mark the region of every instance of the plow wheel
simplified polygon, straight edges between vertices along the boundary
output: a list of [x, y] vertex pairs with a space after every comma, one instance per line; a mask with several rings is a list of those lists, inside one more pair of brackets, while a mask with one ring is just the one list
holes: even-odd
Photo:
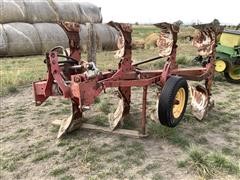
[[76, 103], [72, 102], [72, 115], [70, 115], [70, 117], [66, 119], [62, 120], [61, 124], [59, 129], [57, 138], [61, 138], [64, 134], [71, 132], [79, 128], [80, 128], [81, 124], [82, 124], [81, 120], [82, 116], [82, 113], [78, 107], [78, 105]]
[[185, 79], [181, 77], [173, 76], [166, 81], [159, 98], [158, 109], [158, 117], [161, 124], [166, 126], [169, 127], [175, 127], [181, 120], [185, 112], [188, 98], [188, 85]]

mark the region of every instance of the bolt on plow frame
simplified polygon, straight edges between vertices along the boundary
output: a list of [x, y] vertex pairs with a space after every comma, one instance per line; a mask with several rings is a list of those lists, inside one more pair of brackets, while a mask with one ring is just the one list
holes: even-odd
[[[201, 121], [204, 117], [208, 110], [213, 104], [211, 97], [211, 89], [214, 73], [214, 67], [215, 51], [217, 40], [217, 36], [221, 33], [223, 29], [217, 21], [207, 24], [201, 24], [193, 26], [198, 32], [193, 40], [193, 44], [198, 50], [198, 56], [195, 58], [202, 63], [202, 67], [184, 68], [179, 68], [176, 62], [177, 42], [177, 37], [179, 30], [179, 24], [170, 24], [165, 22], [154, 25], [160, 29], [159, 37], [157, 44], [159, 51], [159, 56], [135, 63], [132, 60], [132, 39], [131, 35], [132, 31], [132, 27], [128, 24], [111, 22], [107, 24], [112, 26], [119, 32], [118, 45], [119, 49], [116, 54], [119, 58], [118, 68], [115, 70], [110, 70], [106, 72], [101, 72], [93, 62], [87, 62], [81, 59], [79, 30], [80, 32], [80, 24], [69, 22], [59, 23], [66, 33], [69, 39], [70, 52], [68, 52], [62, 47], [56, 47], [46, 54], [45, 62], [48, 70], [46, 79], [32, 83], [36, 105], [40, 105], [50, 96], [62, 96], [71, 100], [72, 106], [72, 113], [69, 118], [61, 121], [58, 134], [58, 138], [74, 130], [81, 128], [93, 129], [132, 136], [143, 137], [147, 135], [146, 128], [146, 124], [147, 94], [149, 86], [154, 85], [159, 86], [161, 90], [158, 96], [156, 111], [151, 116], [163, 125], [169, 127], [174, 127], [180, 122], [184, 115], [188, 99], [188, 93], [192, 97], [191, 106], [193, 114]], [[118, 106], [115, 112], [109, 114], [109, 128], [100, 127], [91, 124], [83, 123], [83, 112], [89, 109], [99, 95], [107, 89], [113, 87], [118, 89], [118, 95], [119, 101]], [[130, 113], [131, 93], [131, 87], [142, 87], [142, 109], [140, 125], [141, 131], [126, 130], [117, 128], [124, 122], [124, 117]], [[162, 58], [166, 59], [163, 69], [151, 70], [139, 69], [139, 65], [158, 60]], [[204, 85], [198, 85], [195, 87], [187, 85], [187, 80], [200, 81], [204, 81]]]

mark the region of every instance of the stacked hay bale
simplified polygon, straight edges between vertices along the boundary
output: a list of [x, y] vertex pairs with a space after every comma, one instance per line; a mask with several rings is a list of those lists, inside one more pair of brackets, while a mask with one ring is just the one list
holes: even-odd
[[159, 38], [159, 34], [157, 33], [153, 33], [151, 34], [145, 38], [145, 48], [148, 49], [154, 48], [157, 47], [157, 41]]
[[36, 1], [28, 0], [0, 0], [0, 52], [0, 56], [12, 56], [31, 55], [42, 54], [49, 50], [55, 46], [62, 46], [66, 48], [68, 47], [68, 39], [66, 34], [63, 30], [57, 23], [63, 21], [70, 21], [80, 23], [80, 45], [85, 51], [87, 46], [89, 33], [87, 23], [94, 23], [93, 30], [97, 36], [99, 49], [110, 50], [115, 50], [117, 41], [118, 33], [115, 29], [107, 25], [102, 24], [102, 17], [100, 8], [90, 3], [84, 3], [77, 1], [70, 1], [70, 2], [55, 0], [40, 0]]

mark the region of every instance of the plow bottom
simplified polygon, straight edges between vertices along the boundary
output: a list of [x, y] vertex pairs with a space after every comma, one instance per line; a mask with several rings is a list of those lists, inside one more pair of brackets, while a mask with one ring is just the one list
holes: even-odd
[[191, 107], [192, 113], [198, 120], [202, 120], [205, 116], [206, 115], [209, 108], [209, 104], [213, 104], [213, 102], [210, 102], [207, 92], [205, 88], [199, 85], [195, 87], [191, 86], [190, 87], [189, 89], [191, 98]]
[[117, 109], [116, 109], [114, 113], [110, 113], [108, 116], [109, 124], [111, 130], [113, 131], [123, 119], [124, 105], [124, 103], [123, 98], [120, 98]]

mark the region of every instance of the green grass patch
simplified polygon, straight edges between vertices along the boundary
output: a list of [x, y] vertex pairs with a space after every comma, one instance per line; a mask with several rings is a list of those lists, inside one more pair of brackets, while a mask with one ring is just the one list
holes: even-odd
[[185, 136], [185, 135], [180, 132], [181, 131], [176, 128], [170, 128], [163, 126], [159, 124], [153, 123], [149, 123], [148, 126], [148, 130], [151, 135], [156, 138], [166, 139], [167, 140], [172, 144], [176, 145], [182, 148], [184, 148], [188, 147], [190, 142], [189, 141]]
[[14, 153], [13, 154], [10, 150], [10, 152], [1, 152], [0, 165], [0, 170], [5, 170], [11, 172], [15, 171], [21, 163], [21, 160], [23, 160], [27, 158], [31, 154], [30, 152]]
[[4, 142], [11, 141], [18, 139], [25, 138], [31, 135], [31, 134], [33, 130], [34, 129], [26, 128], [23, 128], [16, 130], [15, 133], [9, 134], [10, 135], [6, 135], [2, 137], [1, 136], [1, 140]]
[[219, 152], [208, 152], [204, 151], [200, 148], [194, 145], [191, 145], [188, 150], [188, 157], [186, 160], [182, 161], [178, 161], [178, 167], [181, 168], [185, 167], [195, 173], [199, 176], [206, 179], [211, 178], [215, 175], [221, 172], [222, 173], [223, 172], [228, 174], [232, 174], [239, 175], [240, 171], [240, 167], [237, 163], [232, 161], [221, 153]]
[[35, 155], [33, 159], [32, 158], [32, 162], [37, 162], [48, 159], [60, 153], [58, 152], [60, 151], [53, 150], [51, 151], [42, 151], [36, 154]]
[[229, 174], [235, 174], [240, 175], [240, 168], [239, 164], [238, 164], [235, 162], [233, 162], [226, 156], [219, 152], [213, 153], [212, 153], [208, 156], [208, 160], [212, 166], [217, 168], [218, 169], [220, 170], [218, 171], [222, 171], [222, 170]]
[[99, 97], [96, 97], [94, 101], [95, 104], [101, 103], [99, 102], [101, 101]]
[[101, 126], [108, 126], [108, 117], [107, 116], [102, 114], [99, 114], [95, 116], [90, 119], [92, 120], [94, 124]]
[[18, 91], [17, 87], [13, 85], [12, 85], [8, 87], [7, 88], [7, 92], [12, 93], [17, 93]]
[[39, 80], [37, 79], [42, 78], [46, 71], [46, 66], [43, 62], [43, 56], [29, 56], [27, 57], [7, 58], [2, 58], [0, 62], [1, 69], [0, 70], [1, 82], [0, 91], [0, 95], [2, 96], [10, 93], [14, 93], [18, 91], [18, 87], [21, 86], [29, 84], [29, 85], [34, 81]]
[[2, 170], [6, 170], [10, 172], [12, 172], [17, 169], [17, 164], [16, 160], [12, 159], [5, 160], [1, 159], [0, 162], [1, 171]]
[[61, 176], [60, 180], [74, 180], [75, 178], [71, 175], [66, 175], [62, 177]]
[[110, 113], [111, 111], [111, 107], [107, 100], [102, 100], [98, 105], [98, 109], [102, 112], [106, 114]]
[[83, 151], [81, 147], [75, 146], [70, 146], [67, 148], [67, 152], [65, 152], [64, 160], [68, 161], [73, 159], [78, 156], [83, 156]]
[[49, 173], [50, 175], [56, 177], [63, 174], [68, 171], [69, 168], [67, 167], [59, 167], [61, 168], [57, 168], [53, 170]]

